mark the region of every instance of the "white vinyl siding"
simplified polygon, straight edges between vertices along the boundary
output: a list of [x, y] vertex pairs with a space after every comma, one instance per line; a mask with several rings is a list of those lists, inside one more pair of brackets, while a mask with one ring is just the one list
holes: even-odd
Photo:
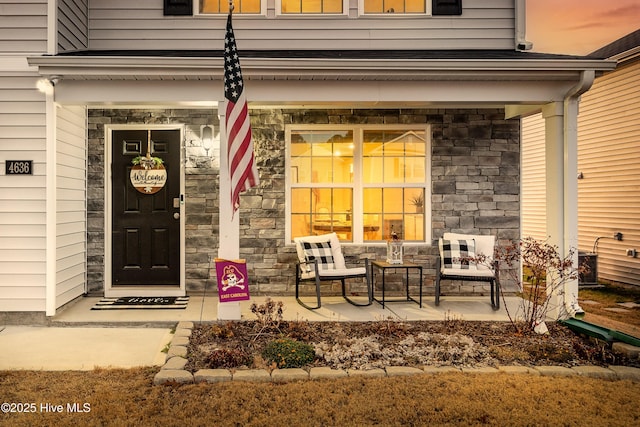
[[0, 0], [0, 55], [5, 54], [37, 54], [47, 52], [47, 0]]
[[[37, 75], [28, 68], [25, 56], [47, 53], [47, 0], [0, 0], [0, 102], [0, 311], [45, 311], [46, 287], [46, 121], [44, 96], [36, 90]], [[6, 160], [33, 160], [33, 175], [5, 175]]]
[[[601, 279], [610, 280], [640, 285], [640, 259], [625, 256], [625, 250], [630, 247], [640, 251], [640, 105], [640, 62], [636, 60], [634, 64], [620, 66], [615, 71], [597, 79], [590, 91], [583, 95], [578, 120], [579, 137], [578, 152], [578, 170], [585, 177], [578, 182], [579, 196], [579, 245], [582, 250], [591, 251], [596, 238], [602, 236], [598, 244], [598, 272]], [[616, 232], [623, 233], [623, 242], [611, 239]]]
[[522, 211], [522, 236], [534, 238], [543, 241], [547, 239], [546, 224], [545, 153], [545, 124], [541, 114], [522, 118], [522, 185], [521, 189]]
[[[278, 15], [274, 8], [275, 2], [269, 2], [266, 16], [252, 17], [234, 15], [234, 26], [241, 50], [262, 49], [396, 49], [400, 46], [404, 49], [514, 49], [515, 8], [513, 0], [464, 0], [462, 16], [358, 16], [358, 0], [349, 0], [348, 16], [318, 16]], [[221, 49], [224, 36], [226, 16], [163, 16], [163, 2], [155, 0], [113, 0], [107, 1], [89, 0], [89, 48], [94, 49]]]
[[[585, 252], [593, 252], [595, 240], [600, 237], [597, 247], [599, 279], [640, 285], [640, 259], [626, 256], [625, 251], [629, 248], [640, 249], [640, 155], [640, 63], [622, 65], [614, 71], [596, 79], [592, 88], [582, 96], [578, 118], [578, 173], [584, 177], [578, 180], [578, 250]], [[522, 216], [523, 236], [531, 235], [537, 238], [542, 238], [545, 210], [544, 188], [545, 184], [544, 157], [544, 121], [540, 115], [523, 119], [523, 211]], [[623, 233], [623, 241], [614, 240], [613, 235], [618, 232]]]
[[56, 229], [56, 308], [84, 293], [86, 280], [86, 237], [87, 233], [86, 218], [86, 177], [87, 173], [86, 122], [86, 109], [82, 107], [58, 107], [56, 121], [57, 126], [56, 137], [57, 158], [56, 173], [57, 198]]
[[[37, 76], [7, 72], [0, 81], [0, 311], [45, 311], [46, 254], [46, 174], [45, 107], [44, 96], [35, 89]], [[33, 160], [33, 175], [5, 175], [6, 160]]]
[[88, 46], [88, 0], [60, 0], [58, 8], [58, 51], [62, 51], [86, 49]]

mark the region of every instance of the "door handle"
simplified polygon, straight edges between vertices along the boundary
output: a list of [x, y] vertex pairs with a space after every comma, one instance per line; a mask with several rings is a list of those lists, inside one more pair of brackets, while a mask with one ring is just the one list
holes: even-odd
[[175, 212], [173, 215], [174, 219], [178, 219], [180, 218], [180, 214], [179, 212]]

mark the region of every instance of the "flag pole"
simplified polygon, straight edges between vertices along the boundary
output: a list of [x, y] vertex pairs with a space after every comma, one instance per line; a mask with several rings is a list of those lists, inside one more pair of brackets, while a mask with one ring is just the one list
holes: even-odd
[[226, 129], [228, 152], [228, 165], [230, 169], [231, 188], [230, 199], [234, 215], [240, 208], [240, 195], [251, 188], [259, 186], [260, 182], [255, 157], [248, 105], [237, 45], [232, 23], [233, 1], [231, 1], [225, 38], [224, 63], [224, 85], [226, 105], [225, 111]]
[[[225, 140], [221, 140], [220, 151], [220, 184], [219, 193], [221, 196], [219, 203], [219, 245], [218, 258], [235, 259], [239, 258], [239, 221], [238, 216], [234, 215], [235, 210], [232, 204], [227, 202], [226, 197], [227, 194], [232, 194], [232, 180], [229, 161], [229, 146], [227, 124], [227, 106], [228, 100], [225, 96], [223, 101], [218, 103], [218, 113], [220, 118], [221, 136]], [[233, 0], [229, 0], [229, 18], [231, 17], [234, 7]]]
[[[223, 101], [218, 103], [218, 113], [220, 118], [221, 136], [220, 153], [219, 193], [220, 197], [219, 204], [219, 241], [218, 258], [230, 259], [231, 260], [239, 258], [239, 215], [234, 215], [234, 209], [232, 204], [227, 202], [225, 195], [232, 193], [232, 183], [228, 155], [229, 151], [226, 115], [226, 109], [228, 101], [225, 97]], [[217, 311], [217, 318], [220, 320], [237, 320], [241, 319], [241, 311], [239, 302], [227, 302], [223, 303], [218, 300]], [[233, 0], [229, 0], [229, 17], [231, 17], [234, 8]]]
[[[240, 225], [232, 204], [221, 198], [219, 208], [219, 222], [220, 226], [218, 248], [218, 258], [237, 259], [240, 255]], [[228, 101], [225, 97], [223, 102], [218, 103], [218, 115], [220, 118], [220, 136], [224, 135], [225, 140], [220, 142], [220, 195], [232, 194], [231, 181], [231, 174], [229, 166], [229, 150], [226, 114]], [[229, 18], [233, 13], [233, 0], [229, 0]]]

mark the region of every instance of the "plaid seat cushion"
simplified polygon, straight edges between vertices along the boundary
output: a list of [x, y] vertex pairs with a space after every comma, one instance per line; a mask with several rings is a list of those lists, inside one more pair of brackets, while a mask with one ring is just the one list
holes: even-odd
[[312, 268], [311, 266], [317, 258], [319, 269], [324, 270], [335, 269], [334, 261], [331, 249], [331, 245], [329, 241], [321, 242], [311, 242], [303, 241], [302, 244], [305, 255], [305, 261], [307, 262], [306, 271], [310, 272]]
[[456, 240], [440, 239], [440, 250], [443, 266], [445, 269], [449, 268], [467, 270], [475, 270], [476, 266], [475, 263], [470, 263], [469, 260], [464, 258], [471, 258], [475, 257], [475, 240], [471, 239], [465, 240]]

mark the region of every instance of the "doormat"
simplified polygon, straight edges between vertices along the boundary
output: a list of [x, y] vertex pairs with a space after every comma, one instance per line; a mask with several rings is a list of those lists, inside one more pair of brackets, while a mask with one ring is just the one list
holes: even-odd
[[189, 300], [188, 296], [184, 297], [131, 297], [109, 298], [103, 298], [90, 309], [94, 310], [134, 309], [182, 309], [186, 308]]

